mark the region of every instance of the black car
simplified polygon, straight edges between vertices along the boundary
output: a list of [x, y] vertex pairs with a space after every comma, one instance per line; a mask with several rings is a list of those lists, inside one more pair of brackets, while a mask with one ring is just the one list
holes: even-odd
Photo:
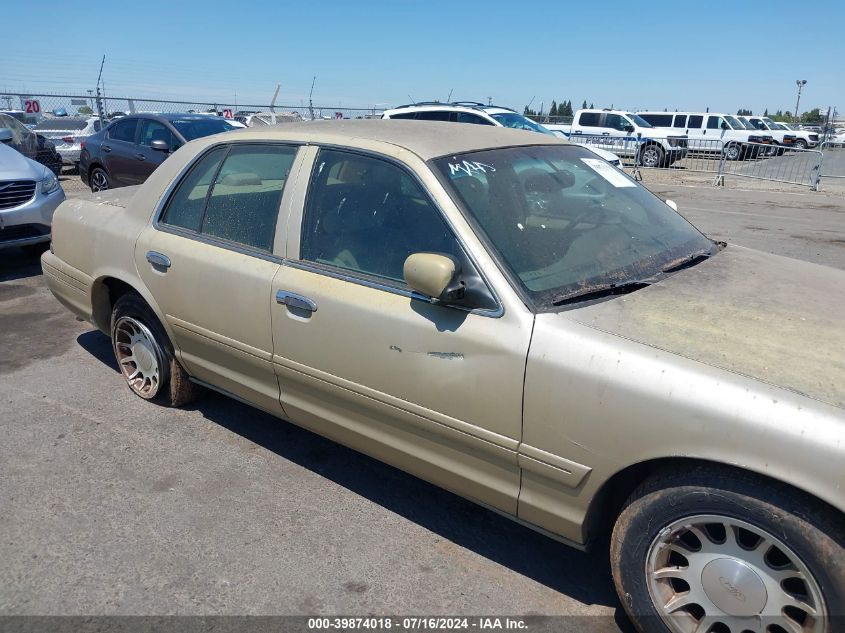
[[140, 184], [174, 151], [190, 140], [235, 129], [224, 118], [207, 115], [175, 113], [171, 114], [140, 114], [125, 116], [113, 122], [104, 129], [86, 139], [80, 155], [79, 172], [81, 179], [94, 191]]
[[9, 129], [11, 138], [1, 141], [15, 149], [26, 157], [41, 163], [48, 167], [58, 176], [61, 172], [62, 160], [53, 142], [43, 136], [32, 131], [20, 122], [17, 118], [5, 113], [0, 113], [0, 129]]

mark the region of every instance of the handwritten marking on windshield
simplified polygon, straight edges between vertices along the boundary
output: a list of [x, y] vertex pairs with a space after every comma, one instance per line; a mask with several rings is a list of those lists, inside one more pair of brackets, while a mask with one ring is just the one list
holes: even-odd
[[460, 163], [449, 163], [450, 176], [454, 175], [459, 172], [463, 172], [470, 176], [478, 172], [484, 173], [491, 172], [495, 172], [496, 170], [493, 166], [479, 162], [469, 161], [465, 160]]

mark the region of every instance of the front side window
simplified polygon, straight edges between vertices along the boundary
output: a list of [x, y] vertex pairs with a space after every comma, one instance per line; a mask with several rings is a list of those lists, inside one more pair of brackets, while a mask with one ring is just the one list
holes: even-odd
[[433, 206], [419, 184], [397, 165], [372, 157], [343, 151], [322, 149], [316, 161], [307, 198], [301, 241], [301, 259], [402, 283], [404, 262], [410, 254], [420, 252], [436, 252], [458, 256], [460, 249], [454, 236], [437, 208]]
[[707, 129], [721, 129], [724, 121], [720, 116], [709, 115], [707, 123]]
[[162, 223], [264, 251], [272, 251], [275, 229], [282, 195], [297, 148], [286, 146], [249, 144], [215, 148], [198, 161], [174, 192], [162, 218]]
[[471, 113], [461, 112], [457, 112], [456, 122], [463, 123], [477, 124], [484, 125], [493, 125], [493, 123], [486, 119], [478, 115]]
[[548, 309], [598, 286], [646, 280], [695, 255], [715, 252], [714, 244], [678, 214], [643, 187], [582, 147], [553, 145], [494, 149], [444, 157], [433, 161], [455, 196], [480, 227], [489, 245], [535, 303]]
[[504, 127], [519, 129], [542, 133], [549, 135], [554, 135], [550, 130], [530, 119], [513, 111], [508, 113], [497, 113], [489, 115]]
[[630, 122], [624, 117], [618, 114], [607, 114], [605, 121], [605, 127], [616, 130], [620, 131], [624, 131], [630, 126]]
[[134, 143], [138, 119], [122, 119], [112, 124], [108, 129], [108, 137], [113, 140]]
[[139, 144], [143, 146], [150, 147], [153, 140], [161, 140], [167, 142], [172, 152], [178, 148], [178, 142], [170, 129], [161, 122], [150, 119], [146, 119], [141, 121], [141, 130], [139, 138]]

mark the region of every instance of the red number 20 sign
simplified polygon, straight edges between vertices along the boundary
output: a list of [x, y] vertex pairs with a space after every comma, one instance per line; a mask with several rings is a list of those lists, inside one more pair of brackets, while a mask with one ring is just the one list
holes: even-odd
[[40, 104], [38, 100], [24, 100], [24, 109], [26, 113], [31, 114], [36, 114], [40, 113]]

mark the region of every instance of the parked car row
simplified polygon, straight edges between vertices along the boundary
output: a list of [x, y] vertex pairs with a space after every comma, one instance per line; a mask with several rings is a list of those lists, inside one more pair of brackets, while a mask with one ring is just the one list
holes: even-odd
[[25, 156], [46, 166], [57, 175], [61, 173], [62, 160], [53, 142], [41, 134], [31, 130], [23, 124], [15, 117], [8, 114], [0, 113], [0, 143], [11, 146]]

